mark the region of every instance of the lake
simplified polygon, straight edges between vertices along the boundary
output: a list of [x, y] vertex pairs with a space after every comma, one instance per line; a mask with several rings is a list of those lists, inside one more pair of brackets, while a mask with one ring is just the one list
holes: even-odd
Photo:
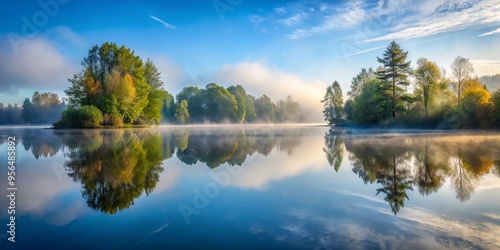
[[[163, 126], [145, 129], [103, 130], [58, 130], [18, 127], [0, 127], [0, 161], [4, 166], [0, 172], [2, 196], [0, 206], [1, 228], [0, 233], [0, 249], [319, 249], [500, 249], [500, 133], [402, 130], [349, 130], [305, 125], [300, 126]], [[15, 244], [8, 241], [9, 208], [7, 173], [8, 135], [16, 138], [16, 193]]]

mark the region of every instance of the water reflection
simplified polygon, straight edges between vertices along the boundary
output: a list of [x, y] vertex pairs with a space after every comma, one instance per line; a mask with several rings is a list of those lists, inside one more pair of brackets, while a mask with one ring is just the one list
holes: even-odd
[[70, 133], [57, 134], [67, 149], [65, 166], [69, 172], [68, 174], [73, 180], [82, 183], [82, 196], [86, 201], [88, 206], [93, 209], [112, 214], [134, 204], [134, 200], [144, 192], [148, 195], [153, 191], [159, 179], [159, 175], [163, 170], [161, 164], [165, 157], [162, 150], [162, 137], [158, 134], [146, 132], [116, 131], [110, 132], [94, 130], [89, 130], [77, 135]]
[[[135, 200], [143, 194], [149, 195], [155, 189], [161, 174], [168, 165], [164, 165], [165, 160], [175, 156], [185, 166], [201, 164], [213, 169], [222, 166], [242, 166], [252, 155], [259, 155], [274, 163], [271, 169], [262, 158], [248, 169], [244, 175], [233, 177], [234, 186], [259, 189], [271, 181], [301, 173], [305, 169], [314, 170], [326, 165], [322, 163], [313, 164], [312, 151], [322, 154], [320, 148], [310, 147], [312, 141], [307, 137], [308, 129], [259, 128], [229, 127], [225, 129], [176, 128], [165, 130], [50, 130], [26, 129], [17, 131], [20, 144], [36, 158], [54, 156], [60, 151], [65, 159], [64, 166], [72, 180], [81, 184], [82, 196], [90, 208], [110, 214], [116, 213], [133, 205]], [[374, 196], [381, 196], [389, 205], [394, 214], [399, 213], [409, 199], [409, 193], [414, 190], [424, 197], [438, 192], [448, 182], [454, 191], [457, 199], [463, 202], [471, 199], [483, 176], [490, 173], [500, 177], [500, 137], [496, 135], [461, 135], [441, 133], [427, 134], [364, 134], [357, 131], [351, 131], [330, 129], [324, 136], [323, 151], [329, 164], [337, 173], [344, 162], [349, 162], [352, 170], [364, 183], [375, 185]], [[272, 159], [275, 152], [282, 152], [282, 159]], [[289, 156], [290, 162], [282, 161]]]
[[57, 152], [62, 152], [66, 160], [64, 166], [73, 181], [81, 183], [82, 189], [82, 196], [90, 208], [106, 213], [113, 214], [129, 207], [134, 204], [134, 200], [144, 194], [149, 195], [155, 188], [163, 169], [162, 162], [175, 155], [183, 164], [190, 165], [201, 163], [205, 164], [210, 168], [216, 168], [224, 164], [231, 166], [243, 164], [247, 158], [255, 153], [265, 156], [270, 155], [273, 149], [284, 152], [290, 157], [301, 142], [302, 130], [251, 129], [253, 130], [234, 129], [230, 131], [185, 129], [170, 130], [166, 135], [150, 130], [61, 130], [22, 130], [19, 135], [25, 150], [30, 151], [37, 158], [54, 156]]
[[330, 165], [337, 171], [342, 160], [342, 150], [344, 145], [347, 150], [352, 169], [365, 183], [377, 183], [376, 195], [385, 194], [384, 200], [388, 202], [394, 214], [398, 213], [408, 199], [408, 192], [416, 186], [421, 196], [427, 196], [438, 191], [448, 179], [456, 194], [456, 198], [463, 202], [469, 200], [477, 187], [482, 176], [491, 172], [498, 176], [500, 159], [499, 137], [495, 135], [455, 135], [451, 134], [411, 135], [392, 134], [366, 135], [352, 134], [342, 130], [330, 129], [325, 136], [325, 146], [324, 151]]
[[200, 162], [205, 164], [212, 169], [226, 163], [231, 166], [243, 164], [247, 157], [257, 153], [266, 156], [270, 154], [275, 147], [279, 151], [285, 151], [290, 157], [294, 151], [300, 144], [300, 131], [292, 130], [278, 131], [270, 129], [254, 130], [235, 129], [229, 132], [225, 131], [209, 130], [194, 130], [182, 129], [175, 132], [176, 137], [175, 142], [177, 145], [176, 157], [187, 165], [192, 165]]

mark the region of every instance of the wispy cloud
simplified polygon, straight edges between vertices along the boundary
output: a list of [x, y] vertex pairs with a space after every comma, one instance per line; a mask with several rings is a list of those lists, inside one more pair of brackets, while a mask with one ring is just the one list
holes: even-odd
[[500, 22], [500, 6], [497, 0], [487, 0], [479, 1], [467, 1], [453, 2], [447, 1], [439, 5], [433, 9], [425, 8], [418, 9], [416, 13], [398, 19], [400, 24], [389, 28], [388, 34], [364, 40], [364, 42], [374, 42], [392, 40], [399, 40], [425, 37], [442, 33], [456, 31], [481, 25], [496, 23]]
[[261, 23], [266, 19], [258, 15], [250, 15], [249, 19], [250, 21], [251, 22], [255, 24], [257, 24]]
[[286, 14], [287, 12], [287, 11], [285, 7], [282, 7], [278, 8], [274, 8], [274, 12], [278, 14]]
[[149, 15], [149, 17], [158, 22], [162, 24], [167, 28], [172, 29], [176, 29], [176, 27], [166, 22], [155, 16]]
[[[328, 14], [322, 17], [322, 21], [320, 24], [307, 27], [300, 28], [295, 30], [291, 33], [286, 36], [292, 39], [299, 39], [309, 37], [318, 34], [329, 32], [335, 30], [344, 30], [348, 29], [353, 28], [361, 24], [366, 22], [369, 16], [363, 7], [364, 3], [361, 1], [354, 1], [342, 7], [337, 8], [325, 4], [321, 5], [319, 9], [324, 12], [328, 12]], [[333, 12], [329, 12], [329, 10], [333, 10]]]
[[496, 28], [498, 29], [488, 32], [478, 35], [478, 36], [482, 37], [483, 36], [488, 36], [498, 34], [500, 34], [500, 28]]
[[[376, 4], [367, 1], [357, 0], [341, 5], [328, 4], [322, 3], [314, 7], [319, 10], [309, 22], [304, 22], [286, 35], [292, 39], [299, 39], [332, 32], [356, 29], [360, 30], [366, 38], [362, 42], [375, 42], [393, 40], [400, 40], [418, 38], [467, 29], [489, 24], [495, 24], [500, 22], [500, 6], [497, 0], [424, 0], [416, 2], [408, 0], [381, 0]], [[493, 35], [500, 33], [499, 29], [479, 35], [481, 36]], [[376, 32], [372, 34], [364, 34], [367, 27], [371, 29], [375, 28]], [[308, 8], [304, 8], [302, 12], [306, 13]]]
[[292, 16], [291, 17], [279, 20], [278, 19], [278, 23], [279, 23], [286, 26], [294, 26], [299, 24], [303, 22], [303, 20], [309, 16], [307, 13], [300, 13]]
[[346, 57], [349, 56], [359, 55], [362, 54], [377, 50], [387, 47], [385, 46], [378, 46], [376, 47], [375, 47], [367, 49], [353, 53], [346, 55]]
[[473, 64], [475, 73], [479, 76], [488, 75], [492, 75], [500, 73], [500, 60], [488, 60], [474, 59], [476, 60], [471, 60], [469, 61]]

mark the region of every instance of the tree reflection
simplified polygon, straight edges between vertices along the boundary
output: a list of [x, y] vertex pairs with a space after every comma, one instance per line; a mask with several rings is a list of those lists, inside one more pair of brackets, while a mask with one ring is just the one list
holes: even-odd
[[55, 155], [62, 147], [62, 145], [58, 137], [54, 136], [53, 131], [45, 129], [41, 130], [29, 129], [24, 129], [22, 136], [22, 144], [25, 150], [28, 151], [30, 150], [36, 159], [39, 159], [41, 157], [50, 157]]
[[342, 132], [337, 131], [333, 128], [329, 128], [331, 129], [326, 133], [324, 137], [325, 141], [325, 145], [322, 150], [325, 152], [329, 165], [334, 167], [334, 169], [337, 173], [340, 168], [343, 158], [343, 145]]
[[291, 156], [301, 143], [300, 138], [300, 133], [292, 131], [286, 131], [278, 133], [270, 129], [258, 130], [250, 130], [238, 129], [222, 135], [214, 132], [186, 130], [182, 132], [182, 137], [177, 138], [178, 148], [176, 154], [179, 160], [188, 165], [192, 165], [200, 162], [205, 164], [211, 168], [215, 168], [223, 164], [233, 165], [242, 165], [248, 157], [256, 153], [266, 156], [270, 154], [273, 149], [284, 152]]
[[389, 203], [392, 211], [395, 215], [399, 212], [400, 208], [404, 206], [405, 199], [408, 200], [407, 190], [412, 190], [413, 180], [411, 179], [410, 170], [407, 165], [403, 164], [406, 162], [404, 159], [398, 159], [394, 153], [392, 156], [392, 163], [388, 172], [384, 174], [379, 178], [378, 177], [377, 183], [382, 184], [382, 187], [377, 189], [376, 196], [380, 193], [386, 194], [385, 201]]
[[404, 207], [405, 200], [409, 199], [407, 193], [408, 190], [413, 190], [412, 186], [414, 182], [411, 175], [410, 166], [408, 163], [410, 158], [407, 152], [407, 147], [404, 140], [383, 139], [364, 139], [346, 140], [346, 147], [350, 152], [349, 158], [352, 163], [354, 172], [358, 174], [361, 179], [366, 183], [371, 183], [375, 182], [383, 186], [376, 190], [376, 195], [382, 193], [386, 194], [384, 200], [388, 202], [394, 214], [398, 213], [401, 207]]
[[78, 135], [70, 134], [61, 136], [63, 142], [69, 149], [65, 165], [74, 181], [79, 181], [82, 185], [82, 196], [86, 199], [88, 206], [93, 209], [112, 214], [129, 207], [143, 192], [150, 195], [159, 180], [159, 175], [163, 170], [161, 164], [164, 158], [162, 143], [162, 137], [158, 134], [154, 134], [147, 132], [139, 133], [120, 130], [114, 131], [87, 130]]
[[[408, 199], [408, 190], [413, 190], [413, 186], [417, 186], [420, 194], [426, 196], [438, 191], [449, 178], [451, 186], [455, 191], [457, 199], [461, 201], [468, 201], [479, 183], [480, 177], [491, 172], [498, 175], [497, 162], [500, 162], [500, 147], [498, 147], [499, 137], [489, 136], [451, 136], [385, 135], [345, 135], [341, 137], [345, 144], [352, 167], [352, 171], [358, 175], [365, 183], [377, 183], [383, 185], [377, 191], [376, 195], [382, 193], [386, 195], [384, 199], [390, 206], [393, 213], [397, 214]], [[329, 131], [325, 137], [325, 145], [323, 149], [331, 166], [337, 166], [341, 160], [340, 156], [339, 135]]]
[[446, 175], [449, 174], [449, 168], [448, 159], [447, 155], [439, 152], [439, 148], [437, 148], [427, 141], [425, 141], [422, 151], [415, 151], [416, 162], [416, 166], [415, 183], [417, 186], [420, 194], [426, 196], [438, 191], [442, 186], [446, 180]]
[[451, 176], [451, 182], [453, 187], [456, 192], [456, 197], [461, 201], [466, 201], [470, 199], [473, 192], [478, 184], [479, 180], [474, 174], [465, 168], [464, 169], [463, 161], [460, 157], [454, 158], [453, 170]]

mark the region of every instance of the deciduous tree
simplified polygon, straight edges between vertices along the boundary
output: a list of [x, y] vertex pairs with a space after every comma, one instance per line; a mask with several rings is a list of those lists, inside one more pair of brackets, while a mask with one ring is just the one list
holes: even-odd
[[462, 94], [464, 90], [466, 87], [466, 81], [470, 79], [470, 76], [474, 71], [472, 64], [469, 61], [469, 59], [458, 56], [454, 61], [451, 67], [452, 69], [452, 73], [456, 81], [452, 82], [452, 86], [457, 96], [458, 101], [458, 105], [461, 103], [462, 99]]

